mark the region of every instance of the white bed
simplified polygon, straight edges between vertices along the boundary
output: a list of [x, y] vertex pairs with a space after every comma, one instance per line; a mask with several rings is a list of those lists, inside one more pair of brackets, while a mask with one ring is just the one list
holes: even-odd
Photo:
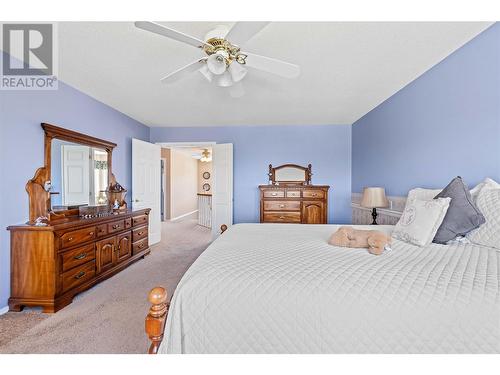
[[[379, 256], [370, 255], [365, 249], [349, 249], [329, 246], [326, 241], [338, 226], [332, 225], [240, 224], [230, 228], [205, 251], [184, 275], [175, 292], [168, 315], [164, 338], [159, 353], [500, 353], [500, 307], [499, 286], [500, 251], [472, 244], [438, 245], [434, 244], [421, 248], [394, 239], [392, 251]], [[378, 226], [379, 230], [390, 232], [393, 226]]]

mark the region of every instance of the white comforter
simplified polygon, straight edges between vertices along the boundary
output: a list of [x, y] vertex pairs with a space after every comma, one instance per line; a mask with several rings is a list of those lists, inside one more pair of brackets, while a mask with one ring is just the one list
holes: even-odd
[[[338, 226], [330, 225], [241, 224], [232, 227], [211, 245], [186, 272], [174, 294], [165, 331], [166, 337], [160, 348], [161, 353], [500, 353], [500, 341], [499, 252], [494, 249], [470, 244], [440, 245], [434, 244], [421, 248], [394, 240], [392, 251], [379, 256], [370, 255], [366, 250], [331, 247], [326, 242]], [[393, 226], [378, 226], [389, 232]]]

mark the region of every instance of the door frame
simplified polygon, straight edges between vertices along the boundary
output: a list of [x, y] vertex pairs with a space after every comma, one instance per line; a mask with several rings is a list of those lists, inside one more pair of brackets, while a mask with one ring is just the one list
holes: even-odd
[[[211, 148], [213, 153], [214, 146], [218, 143], [214, 141], [202, 141], [200, 142], [154, 142], [158, 145], [163, 148], [169, 148], [173, 149], [184, 148]], [[216, 184], [212, 184], [212, 200], [215, 195], [217, 189]], [[215, 223], [215, 208], [212, 203], [212, 223]], [[212, 228], [212, 233], [219, 232], [219, 228]], [[213, 177], [213, 181], [215, 181], [215, 170], [212, 170]], [[233, 190], [233, 197], [234, 195], [234, 184], [232, 188]], [[232, 208], [234, 211], [234, 206], [232, 203]]]

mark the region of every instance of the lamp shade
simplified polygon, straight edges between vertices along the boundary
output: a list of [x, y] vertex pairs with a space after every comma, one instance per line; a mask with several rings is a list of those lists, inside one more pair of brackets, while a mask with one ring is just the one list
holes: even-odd
[[385, 194], [385, 189], [381, 187], [365, 187], [363, 190], [363, 194], [362, 199], [360, 205], [367, 208], [380, 208], [389, 206], [389, 202]]

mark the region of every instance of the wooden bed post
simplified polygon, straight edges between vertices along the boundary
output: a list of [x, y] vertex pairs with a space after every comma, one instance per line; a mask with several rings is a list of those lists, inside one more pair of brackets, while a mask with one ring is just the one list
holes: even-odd
[[150, 354], [156, 354], [163, 339], [166, 319], [167, 317], [169, 306], [169, 302], [167, 302], [167, 297], [168, 295], [166, 289], [162, 287], [155, 287], [149, 292], [148, 299], [152, 305], [145, 320], [145, 330], [151, 342], [148, 352]]
[[[170, 303], [167, 300], [168, 294], [165, 288], [161, 287], [155, 287], [149, 292], [148, 299], [151, 304], [148, 315], [145, 319], [145, 330], [151, 342], [148, 352], [150, 354], [156, 354], [164, 337], [164, 331]], [[222, 234], [229, 228], [224, 223], [220, 228]]]

